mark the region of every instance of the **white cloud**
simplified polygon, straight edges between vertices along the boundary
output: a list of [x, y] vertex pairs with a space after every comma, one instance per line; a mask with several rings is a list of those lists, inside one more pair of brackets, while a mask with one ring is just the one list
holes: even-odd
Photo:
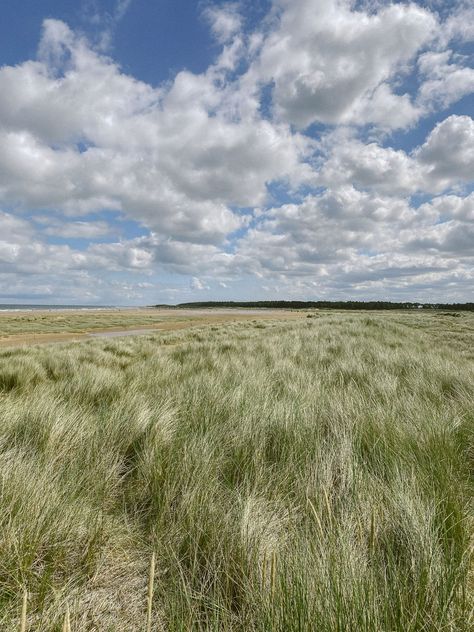
[[473, 179], [474, 167], [474, 121], [470, 117], [451, 115], [436, 125], [422, 145], [414, 149], [410, 154], [404, 151], [382, 146], [374, 141], [365, 143], [343, 130], [328, 134], [319, 145], [324, 156], [317, 179], [320, 184], [331, 187], [343, 184], [351, 184], [361, 189], [370, 189], [384, 194], [398, 196], [409, 196], [418, 192], [437, 193], [469, 183]]
[[350, 3], [334, 0], [280, 0], [276, 3], [281, 9], [277, 27], [271, 31], [263, 43], [259, 57], [257, 75], [261, 82], [274, 82], [273, 96], [276, 112], [279, 117], [303, 128], [314, 122], [363, 124], [373, 122], [385, 127], [403, 127], [415, 120], [418, 114], [407, 95], [394, 93], [389, 83], [434, 35], [437, 25], [434, 15], [414, 4], [395, 4], [384, 7], [373, 13], [353, 10]]
[[428, 179], [434, 183], [434, 187], [441, 190], [456, 181], [470, 182], [473, 178], [474, 170], [474, 120], [467, 116], [461, 116], [451, 115], [436, 126], [429, 135], [425, 143], [415, 153], [416, 160], [428, 169]]
[[236, 34], [240, 32], [242, 25], [242, 16], [240, 12], [239, 4], [235, 2], [226, 2], [220, 5], [209, 5], [204, 9], [203, 14], [205, 18], [210, 24], [212, 31], [218, 42], [224, 44], [229, 42]]
[[257, 261], [260, 272], [264, 274], [266, 270], [291, 275], [319, 274], [323, 273], [327, 264], [349, 260], [359, 252], [378, 251], [382, 242], [385, 248], [394, 248], [397, 244], [399, 223], [410, 224], [414, 218], [414, 213], [405, 201], [373, 195], [359, 191], [351, 186], [343, 186], [335, 190], [327, 191], [319, 196], [310, 195], [300, 204], [288, 204], [269, 210], [256, 227], [243, 239], [239, 253], [243, 256]]
[[474, 41], [474, 9], [471, 0], [461, 0], [458, 7], [454, 9], [444, 23], [442, 33], [442, 41], [446, 44], [453, 40], [458, 40], [462, 42], [470, 42]]
[[380, 146], [377, 142], [364, 143], [356, 138], [341, 134], [332, 134], [326, 142], [329, 157], [323, 165], [319, 177], [319, 181], [326, 186], [336, 186], [340, 184], [353, 184], [359, 188], [370, 188], [385, 194], [402, 196], [409, 195], [423, 188], [423, 176], [416, 162], [404, 151]]
[[234, 263], [244, 272], [257, 274], [263, 278], [275, 280], [286, 295], [330, 297], [367, 296], [410, 298], [416, 295], [447, 300], [448, 296], [469, 296], [469, 284], [474, 278], [473, 265], [474, 261], [473, 238], [474, 196], [444, 195], [416, 208], [410, 207], [408, 200], [360, 191], [348, 185], [307, 197], [300, 203], [287, 204], [264, 213], [255, 227], [242, 239]]
[[464, 96], [474, 91], [474, 69], [456, 62], [456, 58], [450, 50], [439, 52], [427, 52], [419, 57], [418, 64], [421, 75], [426, 79], [421, 85], [417, 97], [418, 103], [424, 108], [431, 110], [447, 107]]
[[190, 288], [193, 290], [201, 291], [210, 289], [209, 288], [209, 287], [205, 282], [200, 279], [196, 277], [193, 277], [190, 284]]
[[4, 212], [0, 210], [0, 225], [1, 227], [0, 238], [3, 243], [10, 244], [16, 244], [29, 243], [34, 234], [34, 230], [30, 223], [23, 219]]
[[[294, 182], [303, 181], [311, 171], [300, 163], [311, 143], [302, 137], [292, 134], [288, 126], [252, 118], [243, 118], [227, 111], [225, 90], [220, 90], [213, 68], [201, 77], [185, 71], [178, 74], [168, 90], [156, 90], [123, 74], [116, 65], [91, 50], [62, 23], [47, 20], [41, 48], [43, 57], [61, 59], [66, 49], [71, 57], [54, 77], [45, 62], [29, 62], [20, 66], [3, 68], [0, 73], [0, 117], [3, 127], [0, 149], [0, 196], [7, 202], [21, 203], [25, 206], [60, 209], [73, 213], [88, 212], [104, 206], [120, 210], [165, 235], [192, 242], [217, 243], [242, 225], [242, 218], [233, 212], [231, 206], [253, 206], [265, 202], [267, 181], [284, 178]], [[80, 141], [89, 148], [81, 153], [75, 143]]]
[[76, 238], [92, 240], [108, 236], [113, 232], [110, 226], [105, 221], [80, 221], [64, 222], [54, 218], [48, 217], [34, 219], [37, 223], [46, 225], [42, 232], [46, 235], [51, 236], [60, 237], [65, 239], [69, 238], [78, 239]]
[[428, 212], [432, 211], [436, 214], [433, 218], [435, 222], [453, 219], [465, 222], [474, 222], [474, 192], [464, 197], [453, 195], [446, 195], [435, 198], [429, 203], [424, 204], [420, 208]]
[[[440, 111], [473, 89], [473, 74], [455, 46], [470, 36], [463, 24], [470, 7], [436, 15], [416, 4], [317, 0], [275, 0], [272, 10], [256, 32], [247, 34], [242, 5], [227, 2], [206, 6], [205, 15], [221, 48], [214, 64], [200, 75], [184, 70], [157, 89], [126, 74], [94, 45], [60, 21], [46, 19], [37, 60], [0, 68], [0, 201], [10, 213], [0, 213], [0, 297], [14, 287], [17, 295], [69, 296], [78, 287], [84, 299], [111, 302], [113, 295], [136, 301], [157, 291], [154, 274], [181, 279], [168, 296], [191, 298], [204, 290], [235, 288], [237, 279], [253, 279], [257, 293], [264, 287], [278, 296], [310, 297], [373, 296], [430, 296], [430, 287], [444, 298], [468, 292], [472, 280], [473, 196], [466, 194], [474, 172], [474, 122], [469, 116], [448, 116], [434, 127], [419, 147], [393, 146], [390, 130], [405, 130], [426, 114]], [[107, 222], [107, 208], [135, 221], [149, 234], [131, 239], [122, 237], [116, 222]], [[55, 243], [53, 237], [88, 239], [84, 249]], [[418, 192], [427, 200], [416, 209], [409, 199]], [[296, 132], [316, 122], [317, 133]], [[116, 5], [118, 15], [129, 7], [126, 0]]]

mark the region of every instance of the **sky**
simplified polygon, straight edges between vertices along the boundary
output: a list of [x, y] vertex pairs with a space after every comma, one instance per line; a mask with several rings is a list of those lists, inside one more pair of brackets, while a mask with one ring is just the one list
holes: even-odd
[[3, 0], [0, 27], [0, 303], [143, 305], [208, 300], [371, 300], [462, 302], [474, 300], [474, 7], [470, 0], [401, 2], [378, 0], [244, 0], [235, 2], [178, 0]]

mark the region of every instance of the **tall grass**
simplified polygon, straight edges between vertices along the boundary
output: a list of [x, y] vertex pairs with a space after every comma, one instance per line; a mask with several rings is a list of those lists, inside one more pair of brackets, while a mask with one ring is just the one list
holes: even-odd
[[151, 309], [125, 309], [123, 310], [104, 310], [78, 311], [74, 310], [61, 312], [54, 311], [49, 313], [44, 311], [18, 312], [0, 312], [0, 338], [12, 335], [45, 334], [80, 333], [108, 328], [113, 329], [122, 329], [138, 327], [151, 327], [159, 325], [168, 320], [175, 320], [184, 321], [189, 320], [185, 314], [181, 316]]
[[[175, 632], [186, 630], [277, 632], [370, 630], [391, 632], [471, 630], [473, 622], [471, 543], [474, 457], [473, 410], [472, 316], [449, 321], [426, 315], [323, 314], [303, 322], [239, 323], [167, 335], [108, 340], [0, 352], [0, 628], [20, 630], [23, 594], [28, 590], [28, 625], [31, 630], [60, 631], [69, 615], [72, 630], [145, 630], [149, 620], [151, 629]], [[151, 554], [156, 563], [149, 580]]]

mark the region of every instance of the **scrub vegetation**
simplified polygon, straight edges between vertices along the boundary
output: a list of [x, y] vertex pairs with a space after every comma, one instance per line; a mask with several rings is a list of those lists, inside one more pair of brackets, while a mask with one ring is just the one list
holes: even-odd
[[27, 589], [26, 630], [60, 631], [69, 609], [72, 631], [145, 630], [149, 560], [156, 555], [151, 629], [175, 632], [195, 630], [254, 632], [347, 631], [402, 632], [472, 630], [473, 622], [472, 511], [474, 455], [474, 414], [473, 315], [349, 313], [314, 312], [313, 317], [290, 321], [249, 321], [129, 338], [0, 350], [0, 629], [19, 630], [23, 596]]

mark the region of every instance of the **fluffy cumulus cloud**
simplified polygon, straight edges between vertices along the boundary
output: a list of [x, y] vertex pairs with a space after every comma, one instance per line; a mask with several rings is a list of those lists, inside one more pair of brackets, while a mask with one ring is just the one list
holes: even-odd
[[381, 145], [373, 141], [364, 142], [345, 131], [330, 134], [321, 144], [326, 159], [319, 172], [318, 181], [329, 188], [343, 183], [352, 183], [359, 188], [370, 189], [393, 195], [406, 196], [420, 192], [429, 193], [440, 193], [448, 189], [472, 182], [474, 171], [474, 120], [468, 116], [451, 115], [436, 125], [421, 146], [416, 147], [410, 152]]
[[453, 115], [439, 123], [430, 134], [424, 144], [415, 152], [418, 162], [428, 168], [428, 178], [439, 188], [445, 187], [452, 183], [472, 180], [474, 172], [474, 120], [467, 116], [457, 116]]
[[413, 122], [419, 114], [407, 93], [398, 93], [391, 84], [435, 33], [436, 19], [430, 12], [414, 4], [391, 4], [374, 13], [353, 9], [352, 3], [329, 0], [280, 0], [276, 4], [280, 11], [275, 29], [264, 41], [259, 57], [258, 70], [260, 80], [273, 82], [274, 107], [278, 116], [303, 128], [315, 122], [334, 124], [341, 123], [372, 123], [400, 127]]
[[185, 71], [178, 74], [168, 90], [156, 90], [122, 73], [114, 63], [91, 50], [86, 41], [74, 35], [65, 24], [49, 19], [45, 24], [40, 48], [42, 61], [30, 62], [14, 68], [6, 67], [0, 71], [0, 117], [1, 121], [0, 188], [6, 197], [25, 207], [52, 206], [70, 213], [89, 212], [105, 207], [122, 210], [162, 233], [194, 242], [217, 242], [242, 225], [242, 218], [231, 210], [235, 206], [261, 205], [266, 195], [266, 182], [283, 177], [296, 182], [306, 179], [309, 171], [301, 162], [310, 144], [306, 138], [292, 134], [287, 125], [241, 117], [226, 108], [226, 91], [218, 88], [219, 76], [215, 67], [200, 77]]
[[200, 75], [184, 69], [163, 85], [153, 86], [129, 75], [107, 54], [117, 21], [125, 19], [130, 2], [121, 2], [105, 22], [100, 41], [77, 32], [60, 20], [45, 20], [36, 58], [0, 70], [0, 297], [71, 301], [79, 288], [84, 302], [146, 302], [203, 297], [242, 297], [242, 279], [250, 280], [253, 295], [339, 298], [343, 297], [472, 300], [474, 249], [473, 219], [474, 121], [465, 111], [451, 109], [474, 91], [474, 73], [466, 47], [473, 37], [468, 25], [472, 7], [462, 1], [447, 11], [427, 2], [354, 2], [347, 0], [274, 0], [259, 24], [246, 19], [246, 3], [207, 3], [202, 14], [219, 49], [215, 61]]
[[419, 89], [418, 100], [427, 109], [445, 108], [457, 101], [464, 96], [474, 91], [474, 69], [463, 65], [464, 60], [463, 56], [459, 56], [459, 61], [451, 50], [438, 52], [427, 52], [420, 56], [418, 63], [421, 76], [426, 78]]
[[433, 291], [426, 279], [449, 280], [455, 275], [467, 285], [473, 278], [473, 195], [463, 198], [452, 195], [440, 197], [415, 209], [405, 200], [361, 191], [347, 185], [319, 196], [308, 196], [299, 204], [287, 204], [269, 211], [264, 220], [247, 234], [241, 252], [249, 259], [256, 259], [258, 268], [263, 275], [269, 267], [285, 286], [287, 279], [299, 279], [325, 295], [344, 295], [349, 283], [355, 296], [363, 296], [368, 289], [375, 291], [387, 284], [391, 288], [398, 282], [401, 295], [408, 295], [409, 283], [422, 283], [426, 291]]

